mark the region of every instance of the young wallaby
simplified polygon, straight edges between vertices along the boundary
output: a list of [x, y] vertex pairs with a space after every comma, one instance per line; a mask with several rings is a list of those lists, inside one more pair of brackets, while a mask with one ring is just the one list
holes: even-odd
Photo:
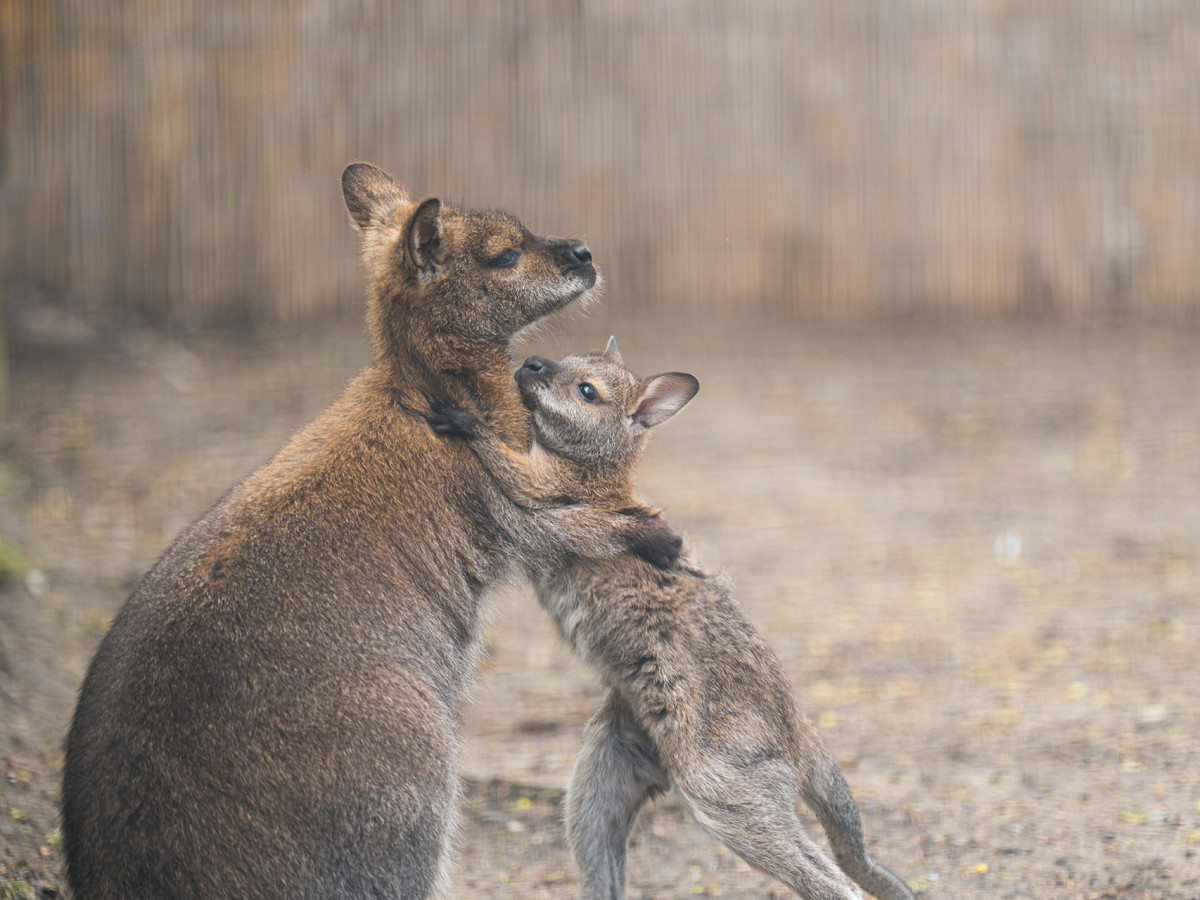
[[[610, 687], [605, 703], [589, 723], [567, 793], [567, 835], [580, 872], [580, 896], [589, 900], [624, 898], [626, 841], [640, 807], [649, 798], [673, 785], [698, 822], [752, 865], [812, 900], [841, 900], [861, 896], [846, 875], [878, 898], [913, 900], [906, 883], [866, 854], [858, 810], [840, 769], [809, 721], [797, 710], [785, 670], [736, 602], [730, 583], [687, 557], [665, 572], [627, 554], [618, 558], [578, 555], [555, 567], [529, 566], [541, 602], [564, 638]], [[687, 404], [699, 388], [695, 378], [677, 372], [640, 380], [627, 370], [613, 339], [604, 352], [553, 361], [531, 357], [515, 374], [522, 400], [532, 413], [535, 440], [528, 455], [512, 450], [471, 413], [440, 403], [430, 418], [436, 432], [465, 436], [512, 500], [533, 510], [565, 503], [584, 503], [614, 514], [641, 505], [633, 491], [633, 473], [648, 429], [670, 418]], [[837, 861], [836, 866], [804, 832], [796, 807], [803, 800], [823, 824]]]
[[[424, 420], [425, 396], [435, 394], [482, 407], [496, 433], [523, 449], [528, 443], [528, 416], [512, 384], [509, 340], [522, 328], [582, 296], [598, 279], [588, 247], [577, 241], [533, 235], [512, 216], [411, 199], [389, 175], [371, 165], [353, 164], [343, 173], [344, 202], [363, 237], [374, 360], [331, 407], [183, 533], [155, 564], [116, 617], [90, 665], [67, 738], [62, 799], [64, 847], [71, 887], [77, 900], [145, 898], [427, 898], [446, 885], [460, 791], [457, 767], [462, 697], [473, 677], [488, 590], [511, 575], [519, 561], [569, 553], [545, 520], [510, 501], [465, 444], [437, 439]], [[570, 520], [587, 545], [624, 551], [626, 523], [602, 522], [588, 535], [585, 515]]]

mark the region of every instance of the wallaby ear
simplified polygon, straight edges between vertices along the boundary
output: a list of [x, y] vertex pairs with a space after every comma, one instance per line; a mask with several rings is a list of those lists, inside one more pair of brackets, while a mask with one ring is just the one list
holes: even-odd
[[623, 360], [617, 344], [616, 336], [610, 336], [608, 343], [604, 352], [604, 356], [610, 361], [618, 365], [623, 365]]
[[690, 374], [673, 372], [654, 376], [643, 383], [643, 389], [636, 408], [630, 418], [631, 431], [635, 435], [665, 421], [684, 408], [699, 390], [699, 381]]
[[412, 204], [403, 188], [385, 171], [369, 163], [357, 162], [347, 166], [342, 175], [342, 185], [344, 201], [353, 223], [362, 231], [373, 225], [394, 224], [398, 208]]
[[435, 272], [445, 257], [442, 235], [441, 202], [436, 198], [431, 198], [422, 202], [410, 220], [407, 231], [406, 244], [411, 259], [418, 270], [431, 274]]

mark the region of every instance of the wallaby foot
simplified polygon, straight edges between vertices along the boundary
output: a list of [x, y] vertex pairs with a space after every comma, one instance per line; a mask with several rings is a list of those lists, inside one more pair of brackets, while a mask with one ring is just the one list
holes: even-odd
[[647, 800], [670, 787], [669, 778], [650, 740], [637, 726], [618, 693], [610, 692], [605, 702], [585, 727], [583, 744], [571, 776], [566, 796], [566, 818], [568, 841], [580, 873], [579, 896], [582, 900], [621, 900], [625, 897], [626, 859], [629, 834], [641, 808]]

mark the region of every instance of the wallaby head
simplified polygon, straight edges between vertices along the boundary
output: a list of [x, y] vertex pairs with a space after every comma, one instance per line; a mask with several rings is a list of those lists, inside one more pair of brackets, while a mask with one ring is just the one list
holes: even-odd
[[353, 163], [344, 170], [342, 181], [344, 198], [352, 222], [363, 233], [363, 255], [369, 278], [368, 321], [377, 352], [391, 362], [422, 361], [436, 370], [439, 356], [460, 361], [474, 344], [505, 348], [510, 338], [530, 324], [581, 296], [599, 281], [589, 248], [580, 241], [534, 235], [510, 214], [463, 209], [432, 198], [414, 201], [388, 173], [367, 163]]
[[647, 431], [678, 413], [699, 390], [699, 381], [689, 374], [673, 372], [640, 379], [625, 366], [615, 339], [611, 337], [605, 351], [579, 356], [573, 355], [556, 362], [540, 357], [529, 357], [515, 374], [522, 401], [532, 414], [536, 439], [544, 449], [584, 466], [602, 468], [616, 477], [630, 472], [640, 457]]

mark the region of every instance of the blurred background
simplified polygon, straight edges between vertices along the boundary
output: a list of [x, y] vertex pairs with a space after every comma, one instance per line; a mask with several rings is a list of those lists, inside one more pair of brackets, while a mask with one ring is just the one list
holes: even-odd
[[[1200, 6], [1192, 0], [757, 0], [751, 3], [607, 0], [235, 3], [230, 0], [0, 0], [0, 766], [0, 900], [63, 895], [56, 805], [63, 735], [88, 658], [130, 589], [180, 530], [328, 404], [368, 359], [358, 241], [342, 207], [340, 172], [353, 159], [386, 167], [414, 194], [513, 211], [534, 231], [586, 239], [607, 282], [601, 298], [515, 348], [553, 355], [618, 339], [637, 371], [686, 370], [700, 377], [700, 396], [652, 442], [639, 485], [712, 565], [727, 565], [749, 614], [769, 638], [856, 791], [873, 851], [928, 898], [1200, 899], [1200, 654]], [[580, 734], [602, 688], [560, 645], [532, 599], [519, 587], [499, 599], [466, 729], [467, 804], [456, 894], [465, 897], [566, 897], [575, 890], [558, 807]], [[783, 896], [709, 838], [668, 798], [642, 818], [630, 866], [630, 897]]]
[[413, 193], [512, 209], [537, 231], [581, 234], [592, 244], [613, 288], [612, 304], [693, 312], [765, 310], [809, 319], [841, 321], [914, 314], [989, 316], [1008, 314], [1196, 316], [1200, 261], [1194, 245], [1200, 214], [1200, 14], [1189, 0], [982, 0], [678, 2], [353, 2], [240, 3], [229, 0], [96, 3], [5, 0], [0, 6], [0, 262], [8, 303], [18, 310], [36, 299], [94, 326], [134, 318], [180, 326], [310, 317], [359, 308], [360, 280], [337, 186], [345, 163], [364, 158], [392, 171]]

